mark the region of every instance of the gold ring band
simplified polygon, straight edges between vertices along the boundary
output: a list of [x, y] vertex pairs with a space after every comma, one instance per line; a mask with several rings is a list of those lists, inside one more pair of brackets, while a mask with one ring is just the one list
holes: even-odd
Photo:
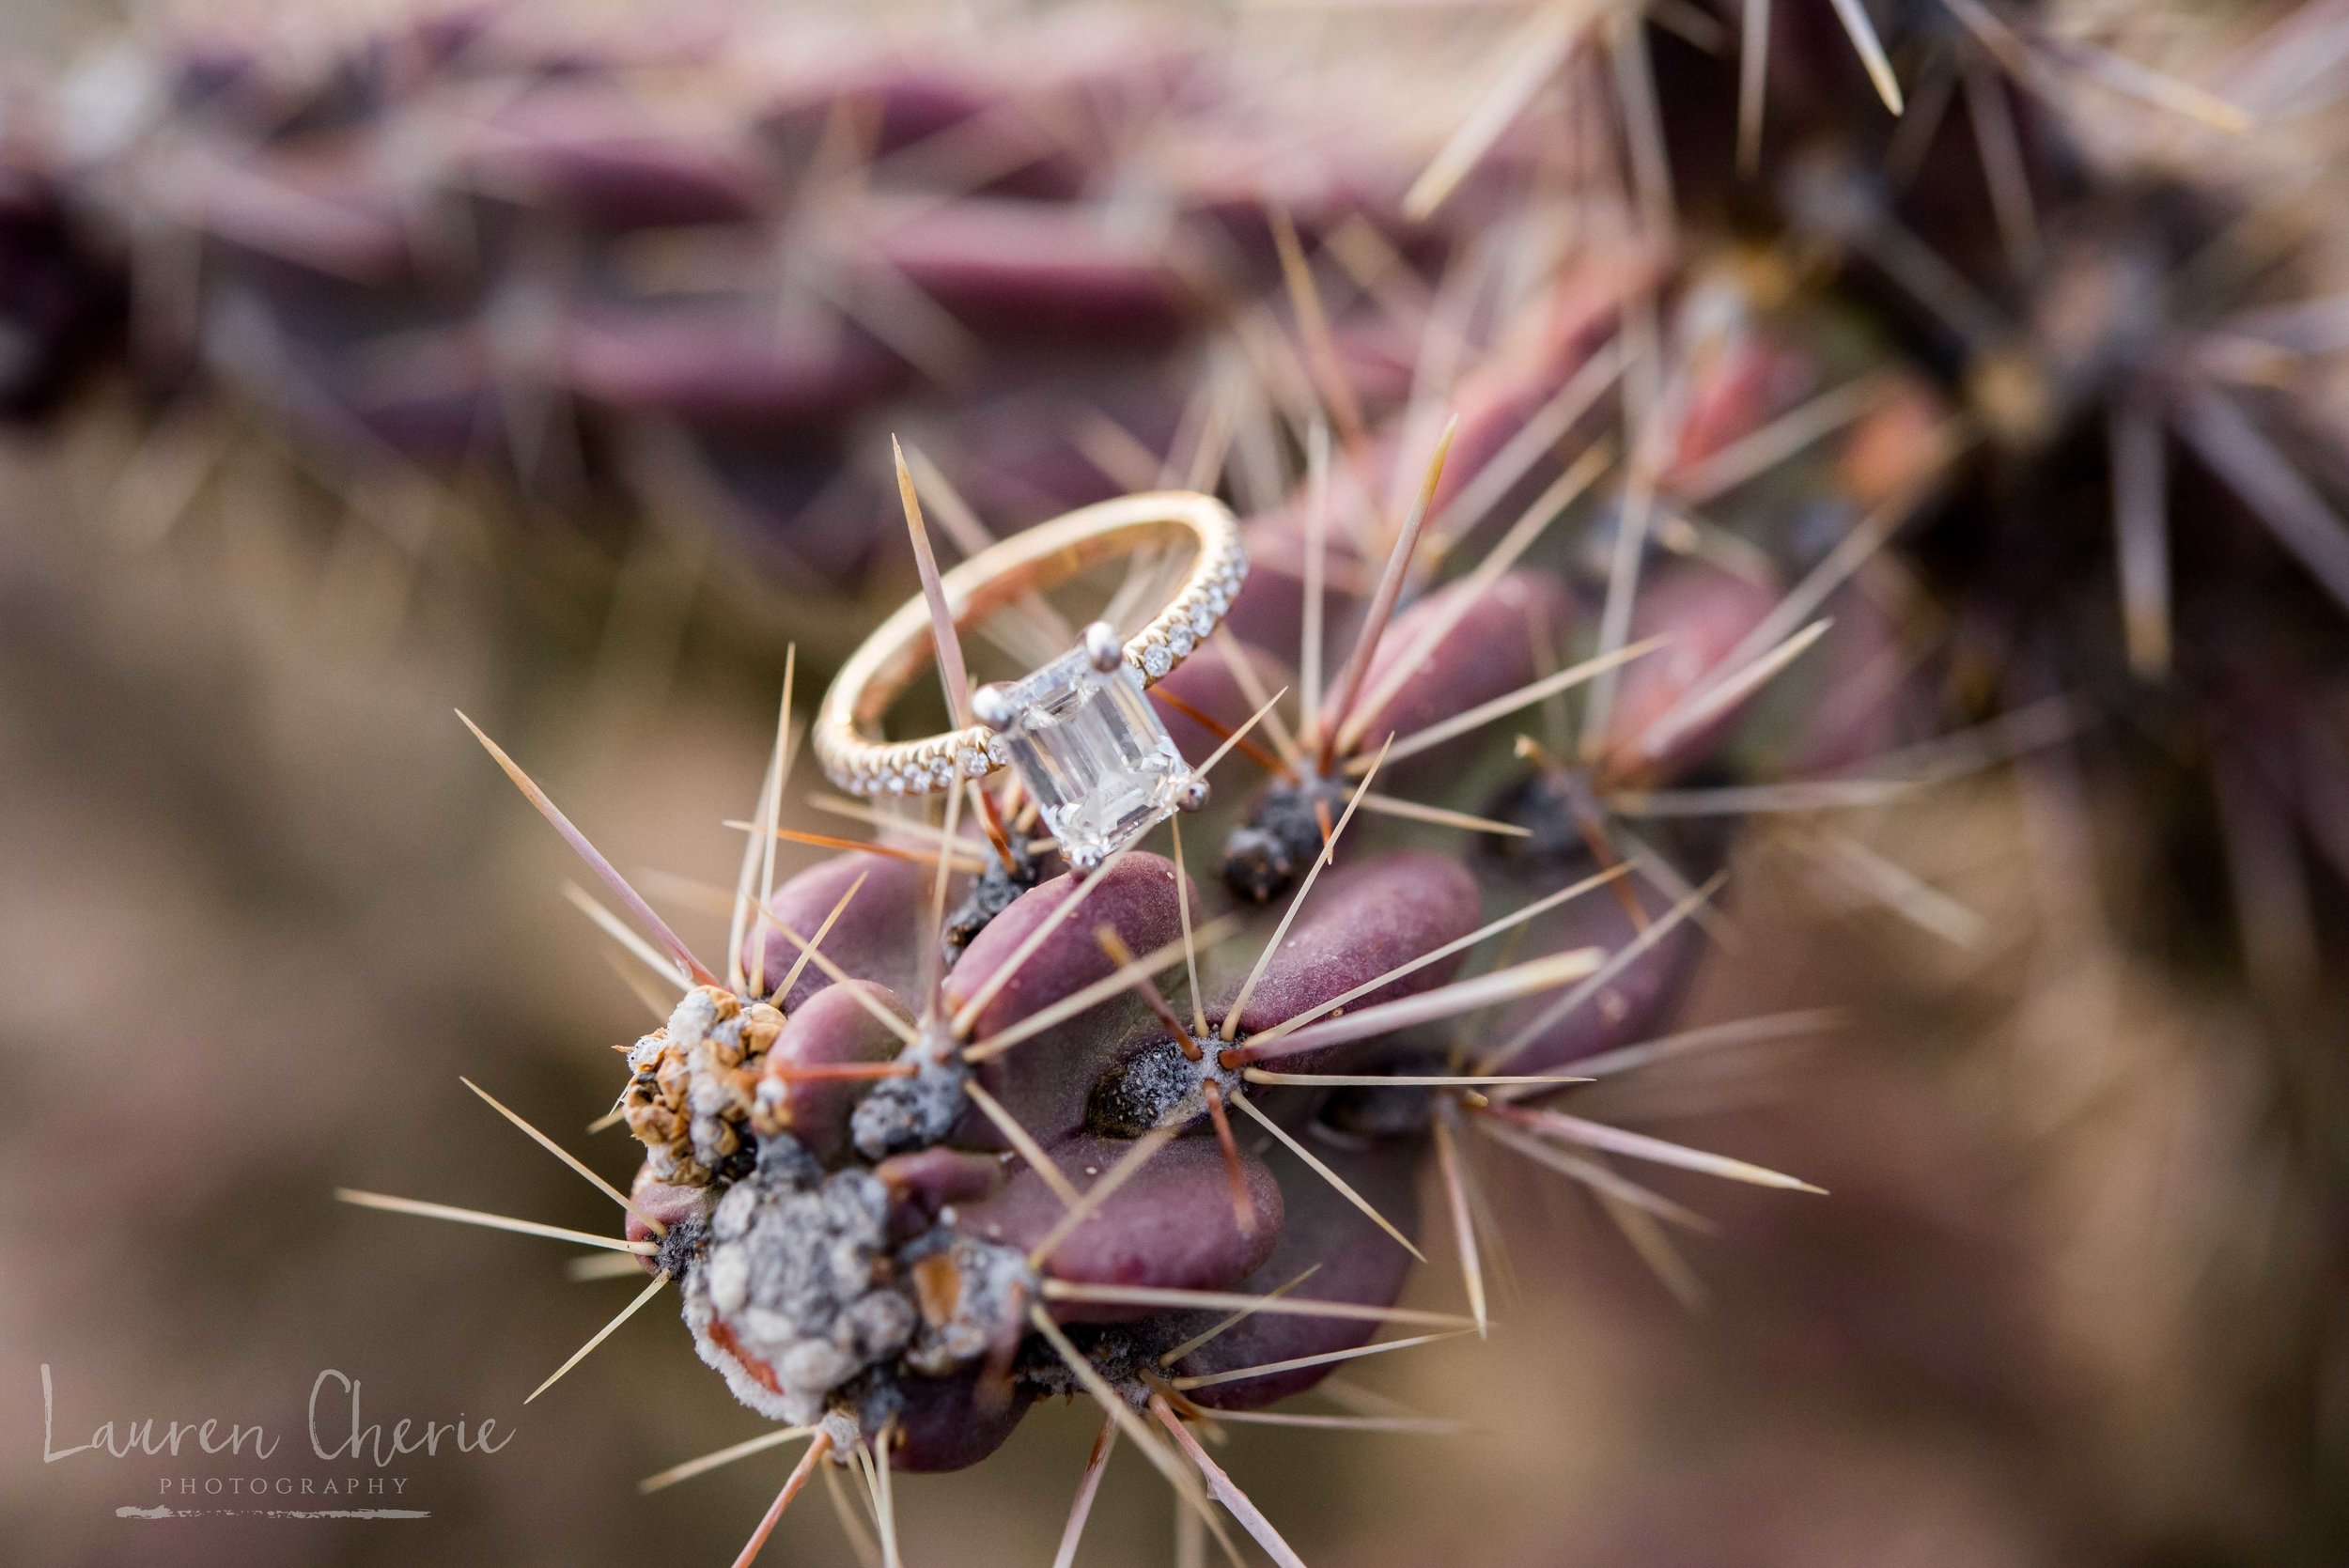
[[[1107, 554], [1189, 537], [1197, 545], [1197, 557], [1182, 587], [1146, 626], [1124, 644], [1123, 657], [1147, 686], [1164, 675], [1213, 630], [1237, 595], [1248, 568], [1236, 520], [1224, 504], [1206, 494], [1165, 490], [1116, 498], [1068, 513], [1003, 539], [942, 575], [941, 582], [950, 615], [958, 629], [1029, 590], [1054, 586]], [[977, 724], [922, 739], [894, 742], [875, 738], [879, 718], [934, 655], [927, 602], [918, 594], [875, 630], [843, 665], [816, 719], [812, 742], [819, 764], [836, 787], [860, 796], [913, 795], [947, 790], [959, 778], [980, 778], [1006, 761], [1002, 743], [987, 726]]]

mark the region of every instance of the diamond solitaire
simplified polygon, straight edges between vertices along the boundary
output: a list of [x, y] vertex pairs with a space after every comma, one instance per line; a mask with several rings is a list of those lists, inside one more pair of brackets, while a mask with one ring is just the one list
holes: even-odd
[[1206, 784], [1195, 778], [1144, 694], [1141, 673], [1128, 663], [1114, 632], [1105, 622], [1086, 628], [1085, 644], [1010, 687], [985, 687], [973, 695], [973, 715], [996, 732], [988, 743], [989, 759], [1010, 763], [1039, 809], [1040, 818], [1074, 869], [1088, 870], [1176, 809], [1193, 809], [1206, 799]]

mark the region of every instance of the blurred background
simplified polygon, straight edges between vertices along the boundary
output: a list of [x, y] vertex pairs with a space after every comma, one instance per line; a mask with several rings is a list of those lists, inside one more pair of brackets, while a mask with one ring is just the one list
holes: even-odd
[[[786, 644], [798, 644], [802, 714], [854, 636], [912, 588], [885, 462], [895, 431], [996, 531], [1115, 490], [1206, 473], [1247, 516], [1282, 504], [1287, 457], [1250, 450], [1253, 403], [1330, 396], [1315, 355], [1277, 355], [1232, 323], [1296, 327], [1261, 181], [1310, 122], [1323, 158], [1277, 192], [1325, 267], [1424, 318], [1460, 230], [1386, 220], [1550, 11], [1398, 5], [1368, 46], [1333, 44], [1352, 8], [1190, 14], [1098, 3], [1026, 14], [949, 6], [830, 11], [207, 8], [173, 18], [22, 0], [0, 15], [8, 164], [0, 248], [11, 427], [0, 438], [0, 1034], [13, 1102], [0, 1146], [24, 1246], [0, 1279], [0, 1530], [27, 1564], [726, 1562], [788, 1464], [770, 1454], [646, 1498], [639, 1478], [761, 1431], [657, 1307], [524, 1412], [521, 1398], [628, 1299], [628, 1281], [570, 1281], [558, 1245], [339, 1207], [342, 1185], [601, 1229], [608, 1206], [463, 1091], [462, 1072], [624, 1183], [636, 1163], [623, 1133], [586, 1136], [647, 1013], [557, 888], [574, 868], [453, 715], [477, 718], [707, 952], [765, 766]], [[1678, 1301], [1582, 1196], [1515, 1162], [1484, 1172], [1507, 1250], [1492, 1336], [1374, 1363], [1353, 1382], [1469, 1426], [1453, 1438], [1237, 1429], [1224, 1457], [1310, 1563], [1860, 1565], [2320, 1563], [2349, 1550], [2349, 1331], [2341, 1224], [2342, 1014], [2326, 984], [2341, 888], [2320, 874], [2297, 926], [2258, 922], [2259, 856], [2226, 858], [2201, 795], [2184, 860], [2154, 842], [2139, 777], [2053, 748], [1843, 824], [1937, 893], [1927, 920], [1897, 920], [1766, 834], [1732, 850], [1744, 941], [1705, 960], [1680, 1020], [1833, 1007], [1835, 1029], [1610, 1092], [1626, 1121], [1818, 1182], [1825, 1200], [1657, 1178], [1719, 1224], [1688, 1249], [1703, 1301]], [[104, 1421], [258, 1421], [286, 1441], [272, 1472], [343, 1474], [302, 1456], [303, 1404], [321, 1367], [363, 1380], [368, 1420], [494, 1418], [516, 1436], [499, 1453], [402, 1461], [422, 1521], [123, 1520], [167, 1475], [238, 1475], [225, 1460], [35, 1456], [48, 1366], [60, 1447]], [[1047, 1408], [978, 1468], [899, 1485], [909, 1562], [1050, 1561], [1096, 1418]], [[1171, 1561], [1170, 1498], [1128, 1454], [1112, 1467], [1081, 1561]], [[1425, 365], [1369, 330], [1334, 345], [1361, 420], [1398, 417]], [[2277, 22], [2104, 8], [2099, 22], [2170, 62]], [[1738, 12], [1692, 3], [1649, 12], [1659, 61], [1720, 56]], [[1230, 209], [1237, 303], [1191, 309], [1193, 217]], [[408, 221], [420, 186], [460, 190], [468, 263], [447, 263]], [[798, 1507], [769, 1560], [855, 1561], [829, 1509]], [[1663, 107], [1712, 137], [1734, 115], [1701, 74]], [[1836, 50], [1838, 90], [1865, 80], [1807, 14], [1779, 21], [1784, 49]], [[1406, 1299], [1455, 1310], [1458, 1280], [1431, 1268]], [[1199, 111], [1201, 56], [1239, 84]]]

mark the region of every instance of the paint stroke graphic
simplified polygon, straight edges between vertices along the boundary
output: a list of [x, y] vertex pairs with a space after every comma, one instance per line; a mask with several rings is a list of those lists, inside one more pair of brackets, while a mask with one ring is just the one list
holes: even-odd
[[336, 1519], [396, 1520], [430, 1518], [428, 1511], [392, 1509], [325, 1510], [227, 1509], [177, 1509], [167, 1506], [142, 1507], [128, 1505], [116, 1509], [117, 1518], [162, 1519], [180, 1519], [201, 1517], [255, 1517], [302, 1519]]

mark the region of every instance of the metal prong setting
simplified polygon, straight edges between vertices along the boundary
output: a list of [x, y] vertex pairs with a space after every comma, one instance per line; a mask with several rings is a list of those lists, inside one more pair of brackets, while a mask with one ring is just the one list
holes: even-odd
[[1205, 778], [1194, 774], [1182, 787], [1174, 800], [1178, 809], [1187, 812], [1194, 812], [1204, 808], [1210, 797], [1210, 785]]
[[971, 714], [979, 723], [993, 731], [1002, 731], [1009, 726], [1015, 716], [1009, 699], [1009, 690], [1001, 683], [988, 683], [974, 690], [971, 695]]
[[1081, 634], [1082, 646], [1089, 661], [1096, 671], [1105, 674], [1115, 670], [1124, 660], [1124, 644], [1112, 625], [1103, 619], [1087, 624]]

